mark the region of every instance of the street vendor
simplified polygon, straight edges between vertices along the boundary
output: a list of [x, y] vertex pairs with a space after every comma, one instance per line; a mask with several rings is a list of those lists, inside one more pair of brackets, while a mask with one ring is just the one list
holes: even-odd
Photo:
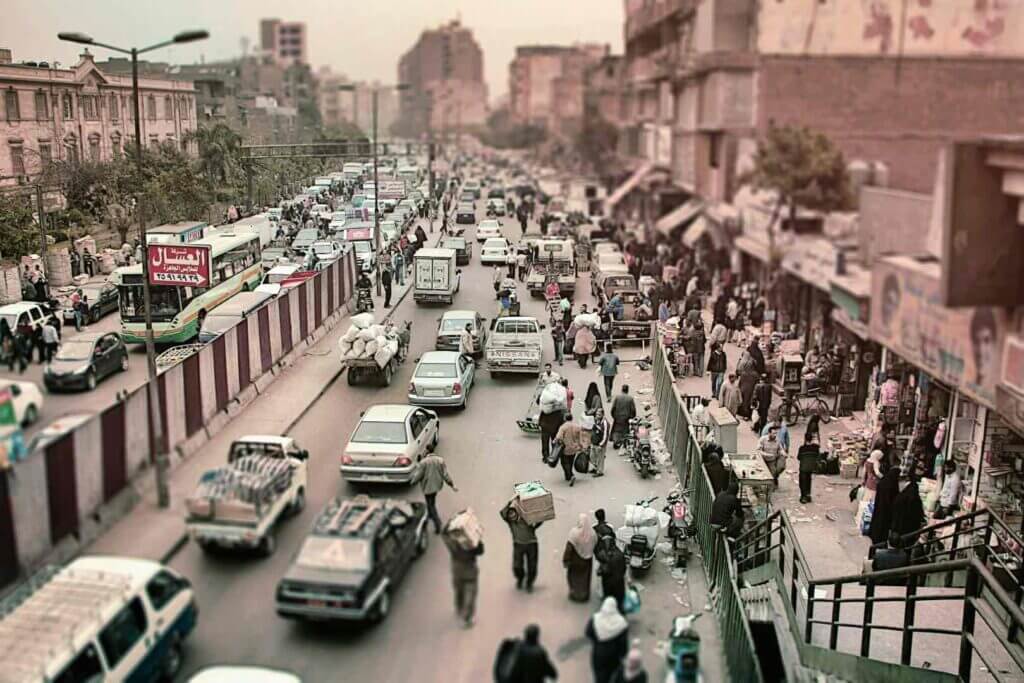
[[768, 434], [760, 438], [758, 444], [758, 452], [762, 457], [770, 472], [773, 478], [776, 489], [779, 483], [779, 477], [785, 470], [786, 455], [782, 450], [781, 445], [778, 439], [778, 428], [772, 423], [768, 428]]

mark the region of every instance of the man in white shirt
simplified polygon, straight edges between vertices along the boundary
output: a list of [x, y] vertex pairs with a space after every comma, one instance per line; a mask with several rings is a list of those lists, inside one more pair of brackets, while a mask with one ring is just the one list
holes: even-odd
[[472, 355], [475, 351], [475, 338], [472, 331], [472, 325], [467, 322], [464, 328], [460, 333], [459, 342], [459, 353], [465, 357], [469, 362], [473, 362], [473, 357]]
[[958, 506], [961, 488], [961, 478], [956, 463], [951, 460], [946, 460], [943, 467], [944, 473], [943, 483], [940, 494], [939, 505], [935, 515], [936, 519], [942, 519], [952, 514]]

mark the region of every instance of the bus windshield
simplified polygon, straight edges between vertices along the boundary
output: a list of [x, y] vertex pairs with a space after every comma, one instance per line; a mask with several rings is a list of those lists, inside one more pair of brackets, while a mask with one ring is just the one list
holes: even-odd
[[[181, 292], [186, 291], [191, 296], [192, 287], [151, 286], [152, 320], [157, 321], [167, 321], [175, 317], [182, 309]], [[123, 322], [138, 322], [144, 320], [143, 289], [140, 276], [136, 279], [140, 282], [131, 282], [126, 275], [125, 282], [119, 287], [120, 315]]]

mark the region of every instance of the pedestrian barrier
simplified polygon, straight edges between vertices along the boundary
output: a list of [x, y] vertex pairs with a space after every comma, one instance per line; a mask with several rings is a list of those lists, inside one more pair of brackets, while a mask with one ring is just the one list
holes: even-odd
[[680, 482], [684, 489], [690, 489], [690, 503], [698, 531], [696, 539], [702, 554], [712, 604], [718, 623], [723, 650], [723, 658], [728, 668], [730, 681], [757, 682], [764, 680], [737, 584], [731, 551], [723, 535], [712, 528], [707, 522], [714, 497], [713, 490], [701, 463], [701, 449], [691, 426], [685, 398], [679, 396], [675, 387], [675, 379], [659, 339], [652, 344], [653, 353], [654, 391], [665, 440]]
[[[79, 424], [0, 474], [0, 587], [17, 579], [42, 561], [63, 560], [129, 510], [138, 498], [130, 484], [153, 462], [152, 438], [149, 432], [147, 382], [97, 414], [84, 416]], [[164, 428], [160, 446], [173, 462], [190, 456], [238, 410], [270, 384], [277, 370], [288, 365], [342, 316], [353, 291], [356, 271], [352, 252], [276, 299], [182, 361], [161, 371], [156, 380], [159, 409]]]

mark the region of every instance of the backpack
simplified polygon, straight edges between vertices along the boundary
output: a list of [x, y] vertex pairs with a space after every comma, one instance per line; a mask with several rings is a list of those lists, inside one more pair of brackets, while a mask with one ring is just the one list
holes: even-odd
[[507, 638], [502, 640], [499, 646], [494, 663], [494, 677], [495, 683], [511, 683], [516, 662], [518, 658], [520, 642], [518, 639]]

